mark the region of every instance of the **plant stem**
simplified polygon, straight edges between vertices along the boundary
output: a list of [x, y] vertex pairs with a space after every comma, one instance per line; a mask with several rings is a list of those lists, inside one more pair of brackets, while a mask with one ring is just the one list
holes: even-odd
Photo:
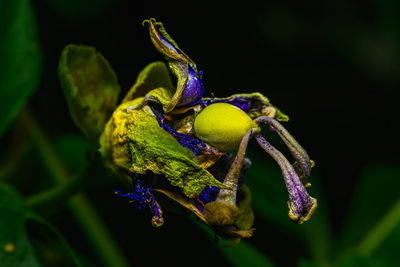
[[81, 171], [66, 181], [60, 183], [56, 186], [52, 188], [27, 197], [25, 201], [28, 206], [33, 209], [37, 209], [49, 205], [53, 205], [59, 202], [65, 201], [75, 194], [79, 188], [83, 179], [85, 172]]
[[366, 236], [360, 243], [356, 248], [359, 253], [366, 256], [370, 256], [381, 244], [385, 239], [394, 229], [400, 222], [400, 197], [396, 202], [391, 208], [385, 215]]
[[16, 171], [19, 166], [19, 164], [22, 160], [28, 151], [29, 145], [25, 137], [21, 131], [21, 125], [17, 124], [14, 128], [13, 140], [12, 149], [7, 153], [7, 157], [5, 160], [5, 162], [0, 165], [0, 181], [4, 181]]
[[[117, 266], [129, 266], [123, 254], [118, 248], [119, 246], [108, 231], [106, 226], [102, 222], [102, 217], [101, 219], [92, 206], [83, 194], [77, 194], [68, 201], [68, 205], [78, 224], [83, 228], [83, 232], [86, 236], [89, 242], [100, 259], [104, 266], [108, 266], [112, 267]], [[61, 184], [59, 190], [69, 188], [68, 181], [71, 179], [67, 169], [53, 149], [45, 134], [28, 109], [26, 109], [21, 112], [20, 118], [26, 127], [27, 131], [42, 157], [44, 162], [52, 175], [55, 183]]]

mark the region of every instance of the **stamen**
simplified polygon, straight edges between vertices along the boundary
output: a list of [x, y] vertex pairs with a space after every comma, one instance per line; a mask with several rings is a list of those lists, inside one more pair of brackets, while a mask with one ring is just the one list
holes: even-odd
[[295, 222], [300, 224], [310, 219], [315, 210], [317, 206], [317, 200], [309, 195], [293, 166], [289, 162], [280, 151], [275, 148], [260, 135], [262, 134], [257, 134], [256, 139], [260, 146], [271, 156], [272, 156], [279, 165], [280, 166], [289, 195], [289, 199], [288, 203], [289, 209], [289, 217]]
[[240, 216], [240, 211], [236, 204], [237, 191], [238, 183], [241, 172], [243, 165], [246, 148], [248, 143], [250, 139], [253, 134], [257, 129], [250, 129], [244, 136], [241, 142], [236, 156], [234, 161], [231, 166], [224, 180], [224, 184], [230, 188], [228, 189], [220, 189], [216, 199], [208, 203], [204, 207], [204, 216], [207, 222], [213, 225], [219, 226], [230, 225], [234, 224]]
[[214, 199], [215, 199], [219, 190], [217, 187], [213, 186], [212, 186], [203, 190], [203, 192], [199, 195], [198, 200], [202, 202], [203, 204], [207, 204], [208, 203]]
[[137, 202], [139, 210], [147, 206], [153, 211], [154, 215], [152, 218], [152, 222], [153, 226], [158, 227], [162, 225], [164, 221], [162, 214], [162, 211], [159, 205], [155, 200], [154, 196], [151, 192], [152, 188], [153, 187], [144, 185], [141, 180], [137, 179], [135, 187], [134, 192], [125, 194], [120, 192], [119, 190], [115, 190], [114, 193], [122, 197], [127, 198], [131, 200], [130, 202]]
[[272, 118], [265, 116], [263, 116], [256, 119], [255, 121], [257, 124], [264, 123], [269, 124], [271, 130], [278, 133], [280, 137], [286, 145], [294, 158], [295, 158], [296, 162], [295, 161], [294, 167], [302, 182], [306, 184], [306, 180], [310, 175], [312, 164], [312, 162], [309, 157], [307, 153], [301, 146], [293, 137], [279, 122]]

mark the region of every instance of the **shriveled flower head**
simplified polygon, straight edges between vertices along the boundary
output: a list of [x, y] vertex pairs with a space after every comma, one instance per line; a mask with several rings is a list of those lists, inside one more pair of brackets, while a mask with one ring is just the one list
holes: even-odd
[[[60, 79], [75, 122], [86, 134], [99, 140], [101, 154], [106, 165], [130, 184], [130, 188], [115, 193], [136, 202], [140, 208], [149, 207], [154, 213], [152, 220], [154, 226], [161, 226], [164, 221], [161, 200], [166, 197], [190, 211], [221, 236], [238, 239], [249, 237], [253, 234], [254, 217], [251, 206], [251, 193], [245, 182], [245, 173], [252, 163], [245, 156], [247, 145], [253, 135], [259, 144], [280, 166], [289, 196], [289, 218], [299, 224], [310, 219], [317, 205], [317, 201], [306, 192], [307, 182], [313, 163], [305, 151], [278, 121], [287, 121], [288, 117], [270, 103], [268, 99], [260, 93], [238, 94], [223, 98], [203, 98], [204, 90], [202, 72], [198, 70], [196, 64], [184, 53], [167, 33], [162, 24], [151, 18], [143, 23], [149, 30], [150, 38], [158, 51], [165, 56], [168, 66], [162, 62], [151, 63], [139, 74], [135, 83], [117, 108], [119, 89], [114, 73], [105, 59], [92, 48], [72, 45], [66, 47], [61, 56], [59, 67]], [[268, 124], [270, 129], [279, 135], [296, 161], [293, 165], [261, 135], [260, 124]], [[176, 77], [177, 85], [171, 82], [171, 72]], [[260, 177], [261, 180], [275, 177]], [[236, 151], [235, 157], [231, 151]]]

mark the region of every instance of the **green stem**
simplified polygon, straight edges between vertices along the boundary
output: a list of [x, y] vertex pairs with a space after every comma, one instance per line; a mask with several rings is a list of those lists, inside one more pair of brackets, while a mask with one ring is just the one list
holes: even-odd
[[[118, 249], [118, 245], [109, 232], [107, 228], [102, 222], [102, 218], [97, 214], [92, 206], [83, 194], [76, 195], [68, 201], [68, 205], [77, 222], [83, 229], [89, 242], [100, 259], [105, 266], [129, 266], [122, 252]], [[65, 185], [64, 189], [68, 187], [68, 181], [70, 176], [65, 166], [51, 146], [45, 134], [31, 114], [29, 110], [26, 109], [21, 112], [21, 119], [34, 143], [43, 159], [55, 183]]]
[[14, 136], [13, 141], [12, 149], [7, 153], [7, 157], [4, 163], [0, 164], [0, 181], [5, 180], [13, 174], [18, 168], [20, 163], [28, 150], [29, 146], [28, 142], [26, 142], [26, 139], [21, 132], [21, 125], [16, 125], [13, 136]]
[[79, 189], [83, 179], [85, 172], [79, 172], [67, 181], [65, 181], [52, 188], [38, 193], [30, 196], [26, 198], [26, 204], [32, 209], [36, 209], [44, 207], [48, 205], [53, 205], [64, 201], [68, 199], [75, 194], [76, 194]]
[[400, 197], [389, 211], [385, 215], [366, 236], [360, 243], [357, 247], [357, 251], [361, 254], [366, 256], [370, 256], [381, 244], [385, 239], [394, 229], [400, 222]]

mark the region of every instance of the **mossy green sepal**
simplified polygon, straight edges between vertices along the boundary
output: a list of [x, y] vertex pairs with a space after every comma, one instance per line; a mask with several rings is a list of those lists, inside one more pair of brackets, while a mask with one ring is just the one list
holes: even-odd
[[[156, 102], [162, 105], [163, 111], [166, 113], [171, 111], [171, 105], [175, 106], [179, 98], [176, 98], [177, 92], [172, 84], [169, 72], [167, 66], [162, 62], [153, 62], [144, 68], [140, 73], [136, 81], [123, 100], [122, 103], [133, 100], [142, 96], [142, 101], [130, 106], [129, 109], [139, 109], [145, 106], [149, 102]], [[175, 65], [169, 67], [174, 74], [184, 71], [181, 69], [182, 65]], [[178, 88], [185, 88], [179, 83], [186, 82], [182, 80], [178, 80]], [[181, 95], [182, 91], [178, 94]]]
[[103, 130], [105, 125], [116, 106], [120, 90], [116, 76], [110, 65], [104, 57], [93, 48], [88, 46], [80, 46], [72, 44], [65, 47], [61, 54], [58, 67], [58, 72], [62, 88], [68, 104], [71, 115], [76, 125], [88, 136], [94, 138], [98, 138]]
[[[123, 99], [122, 103], [136, 99], [136, 98], [148, 96], [152, 90], [159, 88], [164, 88], [171, 96], [169, 96], [165, 99], [160, 99], [169, 102], [175, 90], [170, 77], [170, 74], [166, 65], [166, 64], [160, 61], [156, 61], [149, 64], [140, 72], [134, 84]], [[160, 97], [155, 96], [156, 100]]]
[[208, 186], [215, 186], [219, 188], [226, 188], [223, 184], [217, 180], [206, 170], [199, 165], [198, 160], [192, 151], [182, 146], [167, 132], [160, 127], [154, 115], [148, 106], [138, 109], [131, 110], [126, 109], [136, 101], [129, 101], [121, 105], [114, 113], [110, 121], [108, 122], [103, 135], [100, 140], [101, 144], [100, 152], [104, 157], [109, 159], [112, 166], [116, 171], [123, 172], [126, 177], [126, 173], [137, 174], [144, 174], [148, 171], [165, 176], [171, 185], [179, 187], [187, 197], [192, 198], [197, 196]]
[[251, 192], [249, 188], [244, 184], [240, 188], [239, 192], [240, 196], [240, 200], [238, 202], [238, 206], [240, 211], [240, 215], [238, 219], [237, 219], [235, 223], [239, 228], [239, 229], [246, 230], [251, 229], [254, 223], [255, 217], [254, 218], [254, 213], [251, 204], [252, 199], [251, 196]]

